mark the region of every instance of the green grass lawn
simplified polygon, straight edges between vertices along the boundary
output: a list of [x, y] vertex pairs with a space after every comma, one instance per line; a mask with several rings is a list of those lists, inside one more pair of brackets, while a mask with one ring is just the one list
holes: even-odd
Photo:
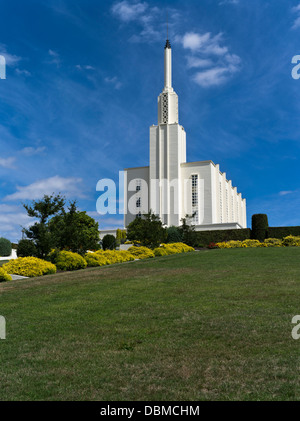
[[276, 248], [272, 249], [243, 249], [215, 250], [160, 258], [33, 279], [0, 284], [0, 314], [7, 318], [7, 340], [0, 342], [0, 400], [298, 400], [300, 396], [300, 342], [291, 338], [292, 317], [300, 313], [300, 248]]

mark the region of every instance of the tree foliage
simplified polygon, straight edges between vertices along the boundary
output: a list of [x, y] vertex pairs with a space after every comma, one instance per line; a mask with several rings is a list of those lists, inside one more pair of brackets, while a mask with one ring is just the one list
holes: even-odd
[[139, 241], [142, 245], [147, 247], [154, 248], [158, 247], [160, 244], [165, 242], [167, 238], [167, 232], [162, 223], [159, 217], [151, 211], [140, 218], [137, 217], [134, 221], [129, 224], [127, 228], [127, 236], [128, 240], [133, 241]]
[[63, 208], [62, 214], [52, 217], [49, 223], [50, 233], [51, 233], [56, 247], [61, 250], [65, 249], [81, 255], [85, 254], [87, 250], [95, 250], [99, 249], [99, 229], [98, 222], [84, 212], [77, 209], [76, 203], [75, 201], [70, 203], [67, 213]]
[[37, 201], [33, 201], [30, 206], [25, 204], [23, 205], [27, 212], [28, 216], [39, 220], [27, 229], [23, 229], [23, 233], [26, 235], [27, 239], [31, 240], [36, 248], [37, 257], [44, 258], [48, 255], [51, 250], [51, 248], [55, 246], [53, 237], [49, 229], [49, 218], [63, 212], [65, 202], [65, 198], [60, 195], [52, 196], [44, 195], [43, 199]]
[[197, 235], [195, 231], [195, 227], [194, 225], [190, 223], [191, 218], [187, 214], [186, 217], [181, 219], [182, 224], [179, 228], [182, 237], [182, 241], [186, 244], [192, 247], [195, 247], [197, 242]]
[[104, 236], [102, 242], [102, 246], [103, 250], [113, 250], [116, 248], [117, 244], [117, 238], [110, 234], [108, 234]]
[[[38, 257], [43, 258], [47, 257], [53, 248], [57, 248], [60, 250], [66, 249], [76, 253], [84, 254], [88, 250], [94, 250], [99, 248], [99, 238], [98, 223], [84, 212], [79, 211], [76, 206], [76, 201], [70, 203], [67, 211], [65, 208], [65, 198], [60, 195], [45, 195], [40, 201], [33, 201], [31, 205], [23, 205], [29, 216], [39, 220], [27, 229], [23, 229], [23, 232], [26, 236], [26, 240], [30, 240], [32, 244], [32, 252]], [[22, 244], [29, 251], [29, 244]]]

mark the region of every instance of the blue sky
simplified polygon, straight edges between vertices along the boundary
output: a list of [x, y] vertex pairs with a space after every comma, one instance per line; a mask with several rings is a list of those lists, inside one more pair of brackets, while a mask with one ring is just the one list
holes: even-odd
[[62, 192], [69, 199], [77, 199], [79, 207], [97, 219], [102, 229], [122, 226], [123, 216], [100, 216], [96, 214], [97, 180], [104, 178], [118, 179], [118, 172], [124, 168], [149, 165], [149, 126], [157, 123], [157, 98], [163, 87], [163, 51], [166, 35], [166, 10], [169, 16], [169, 30], [173, 53], [173, 86], [179, 96], [180, 120], [187, 133], [187, 161], [211, 160], [217, 163], [247, 200], [248, 224], [253, 213], [267, 213], [271, 226], [300, 225], [300, 183], [299, 179], [300, 125], [300, 81], [292, 78], [292, 57], [300, 53], [300, 2], [284, 0], [208, 0], [162, 1], [58, 0], [1, 0], [0, 5], [0, 53], [6, 57], [8, 78], [0, 81], [0, 235], [15, 241], [20, 238], [20, 226], [25, 226], [30, 222], [21, 204], [54, 192]]

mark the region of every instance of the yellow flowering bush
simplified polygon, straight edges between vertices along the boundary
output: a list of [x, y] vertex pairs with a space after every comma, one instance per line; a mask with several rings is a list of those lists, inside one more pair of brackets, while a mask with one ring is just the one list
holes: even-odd
[[300, 246], [300, 237], [296, 236], [294, 236], [290, 235], [290, 236], [285, 237], [282, 242], [282, 245], [286, 247], [299, 246]]
[[242, 242], [238, 240], [237, 241], [233, 240], [226, 242], [221, 242], [216, 244], [217, 247], [222, 249], [227, 248], [241, 248], [242, 246]]
[[153, 250], [155, 257], [166, 256], [169, 254], [167, 250], [166, 249], [162, 247], [158, 247]]
[[246, 247], [252, 248], [261, 247], [261, 243], [262, 244], [259, 240], [252, 239], [248, 239], [243, 241], [241, 247], [248, 248]]
[[2, 282], [11, 281], [12, 279], [12, 278], [4, 269], [0, 267], [0, 282]]
[[140, 247], [132, 246], [134, 247], [130, 247], [128, 251], [137, 259], [141, 259], [154, 258], [155, 256], [155, 255], [152, 250], [146, 247]]
[[120, 250], [108, 250], [106, 251], [100, 250], [95, 253], [94, 254], [102, 259], [103, 259], [107, 260], [105, 264], [110, 264], [121, 263], [135, 260], [134, 256], [128, 251]]
[[55, 254], [51, 259], [58, 269], [64, 271], [71, 271], [76, 270], [83, 269], [87, 267], [87, 263], [85, 259], [80, 255], [79, 254], [68, 251], [62, 250], [64, 251], [55, 252]]
[[185, 253], [194, 251], [194, 248], [191, 247], [183, 243], [171, 243], [167, 244], [161, 244], [161, 246], [154, 250], [154, 254], [157, 256], [167, 255]]
[[11, 260], [7, 263], [3, 265], [3, 269], [8, 273], [21, 276], [30, 277], [36, 277], [56, 273], [56, 266], [49, 262], [33, 257], [23, 257], [25, 258], [20, 258], [13, 260]]
[[92, 267], [103, 266], [109, 264], [108, 260], [105, 256], [100, 254], [97, 252], [95, 253], [87, 253], [84, 258], [85, 258], [88, 267]]
[[282, 247], [282, 240], [275, 238], [269, 238], [263, 241], [265, 242], [260, 245], [263, 247]]

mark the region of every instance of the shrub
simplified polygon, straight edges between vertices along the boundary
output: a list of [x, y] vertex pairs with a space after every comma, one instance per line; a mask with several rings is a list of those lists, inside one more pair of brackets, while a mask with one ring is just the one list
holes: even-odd
[[285, 237], [282, 242], [282, 245], [286, 247], [296, 246], [300, 246], [300, 237], [292, 236], [291, 235], [286, 237]]
[[116, 236], [117, 242], [118, 240], [120, 244], [124, 244], [125, 240], [126, 242], [127, 233], [126, 235], [126, 230], [117, 229]]
[[202, 231], [196, 231], [196, 238], [197, 238], [196, 242], [198, 247], [201, 245], [207, 246], [211, 243], [218, 243], [230, 241], [242, 241], [246, 239], [250, 239], [251, 235], [251, 229], [233, 229], [231, 230], [224, 230]]
[[249, 248], [260, 247], [263, 245], [258, 240], [254, 240], [248, 239], [247, 240], [241, 241], [233, 241], [223, 242], [217, 243], [217, 247], [221, 249], [228, 248]]
[[28, 277], [36, 277], [56, 273], [56, 267], [52, 263], [33, 257], [25, 257], [23, 258], [21, 257], [11, 261], [3, 265], [3, 269], [7, 272], [16, 275]]
[[104, 256], [107, 260], [107, 264], [123, 263], [124, 262], [135, 260], [134, 256], [128, 251], [115, 251], [108, 250], [106, 251], [101, 251], [95, 253]]
[[130, 247], [128, 251], [137, 259], [141, 259], [154, 258], [155, 256], [153, 252], [153, 251], [146, 247], [138, 247], [132, 246], [134, 247]]
[[244, 240], [241, 245], [241, 247], [247, 248], [248, 247], [250, 248], [261, 247], [262, 243], [260, 241], [253, 239], [247, 239], [249, 240]]
[[87, 253], [84, 258], [85, 258], [88, 267], [94, 267], [103, 266], [109, 264], [108, 259], [103, 255], [96, 253]]
[[12, 279], [12, 278], [4, 269], [0, 267], [0, 282], [4, 282], [11, 281]]
[[264, 243], [262, 243], [262, 246], [265, 247], [280, 247], [284, 244], [282, 244], [282, 240], [275, 238], [267, 238], [269, 239], [265, 239]]
[[12, 246], [10, 241], [4, 238], [0, 238], [0, 256], [3, 257], [7, 257], [11, 255], [12, 250]]
[[168, 254], [167, 250], [164, 248], [160, 247], [153, 249], [153, 252], [155, 256], [156, 257], [167, 256]]
[[85, 259], [80, 255], [79, 254], [68, 251], [61, 251], [59, 252], [52, 252], [50, 257], [51, 257], [52, 262], [56, 265], [57, 269], [64, 271], [71, 271], [76, 270], [83, 269], [87, 267], [87, 263]]
[[116, 238], [112, 235], [108, 234], [103, 237], [102, 244], [103, 250], [114, 250], [116, 247]]
[[169, 244], [163, 244], [158, 248], [154, 249], [154, 252], [155, 256], [164, 256], [173, 254], [177, 254], [189, 252], [193, 251], [195, 250], [191, 247], [183, 243], [173, 243]]
[[266, 214], [254, 214], [252, 217], [252, 232], [251, 236], [253, 240], [254, 239], [258, 240], [262, 242], [267, 238], [268, 234], [268, 226], [269, 228], [268, 222], [268, 218]]
[[294, 236], [300, 236], [300, 226], [292, 226], [290, 227], [269, 227], [268, 230], [268, 237], [280, 239], [282, 240], [284, 238], [291, 235]]
[[36, 257], [37, 255], [37, 249], [33, 241], [26, 239], [22, 239], [24, 240], [20, 240], [17, 246], [17, 253], [18, 257], [26, 257], [31, 256]]
[[182, 242], [182, 236], [181, 232], [179, 228], [174, 226], [170, 226], [172, 227], [167, 228], [167, 243], [171, 243]]

